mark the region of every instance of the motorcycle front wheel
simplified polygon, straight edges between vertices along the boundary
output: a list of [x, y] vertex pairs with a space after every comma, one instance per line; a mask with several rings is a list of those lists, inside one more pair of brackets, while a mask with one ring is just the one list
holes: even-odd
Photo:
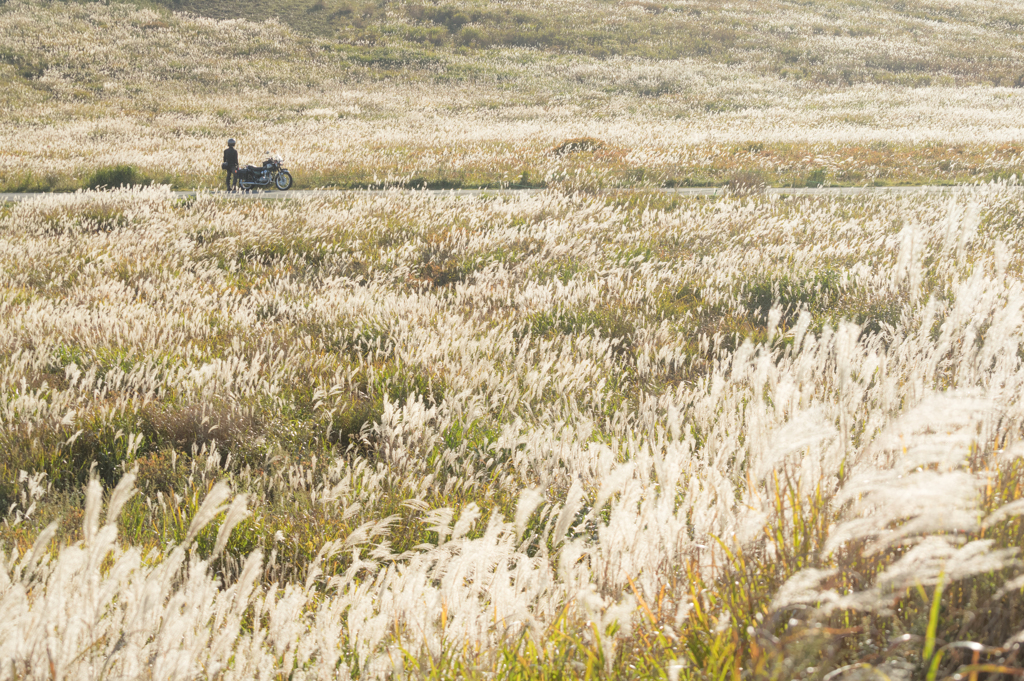
[[286, 171], [282, 171], [277, 174], [275, 182], [278, 189], [283, 191], [289, 189], [292, 184], [292, 176]]

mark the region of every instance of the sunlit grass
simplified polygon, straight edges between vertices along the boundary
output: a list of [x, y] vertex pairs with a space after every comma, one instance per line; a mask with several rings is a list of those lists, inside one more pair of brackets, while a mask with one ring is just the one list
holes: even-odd
[[[50, 667], [33, 622], [52, 622], [68, 645], [53, 659], [62, 669], [106, 659], [112, 676], [132, 675], [138, 660], [181, 654], [189, 667], [245, 674], [322, 670], [367, 676], [558, 678], [721, 678], [743, 668], [758, 678], [821, 678], [840, 667], [939, 678], [973, 662], [1016, 669], [1020, 472], [1015, 398], [1021, 357], [1019, 187], [1002, 183], [946, 195], [804, 198], [761, 195], [692, 198], [651, 193], [442, 198], [405, 192], [264, 203], [176, 199], [162, 187], [52, 196], [8, 207], [0, 220], [3, 261], [0, 442], [6, 599], [13, 599], [0, 649], [19, 675], [43, 673]], [[85, 603], [91, 578], [111, 594], [161, 588], [146, 616], [216, 645], [160, 649], [122, 600]], [[131, 479], [138, 493], [113, 495], [120, 508], [103, 531], [98, 488]], [[65, 626], [49, 598], [59, 590], [92, 624]], [[203, 614], [204, 601], [235, 613], [225, 620]], [[244, 603], [230, 605], [237, 584], [248, 585]], [[973, 656], [958, 640], [988, 645]]]
[[[376, 5], [309, 7], [293, 2], [264, 7], [257, 12], [282, 12], [283, 22], [218, 21], [128, 4], [73, 3], [64, 12], [51, 5], [9, 1], [0, 12], [0, 30], [7, 56], [0, 55], [0, 77], [8, 79], [5, 125], [0, 131], [0, 191], [66, 191], [109, 184], [154, 182], [184, 189], [221, 186], [220, 154], [227, 137], [237, 137], [243, 162], [260, 162], [265, 151], [281, 153], [298, 187], [548, 187], [591, 191], [605, 188], [675, 186], [961, 184], [1005, 179], [1022, 172], [1017, 123], [1022, 115], [1016, 80], [1024, 69], [999, 22], [1014, 24], [1008, 9], [996, 20], [947, 8], [942, 32], [910, 10], [869, 3], [844, 9], [874, 27], [866, 34], [809, 6], [779, 7], [767, 20], [755, 2], [732, 18], [717, 5], [678, 7], [618, 2], [582, 10], [574, 5], [505, 11], [480, 7], [402, 5], [389, 12]], [[533, 21], [515, 19], [524, 12], [551, 25], [561, 37], [551, 46], [484, 45], [422, 44], [408, 38], [405, 28], [486, 33], [507, 22], [540, 35]], [[662, 41], [652, 25], [678, 22], [698, 32], [680, 39], [680, 48], [728, 38], [728, 54], [635, 54], [602, 38], [588, 39], [580, 15], [610, 34]], [[309, 25], [330, 26], [324, 11], [349, 28], [308, 33]], [[764, 51], [780, 50], [787, 68], [777, 70]], [[785, 45], [811, 32], [799, 54]], [[968, 50], [958, 34], [981, 31]], [[131, 177], [105, 177], [116, 168], [131, 168]], [[363, 10], [371, 11], [363, 28], [352, 28]], [[226, 6], [210, 6], [209, 13], [220, 17]]]
[[[933, 679], [1020, 675], [1021, 579], [1022, 275], [1021, 113], [1017, 10], [1002, 5], [613, 3], [528, 6], [275, 0], [258, 6], [8, 2], [0, 6], [0, 79], [6, 102], [0, 134], [0, 190], [58, 192], [0, 210], [0, 678], [386, 678]], [[221, 186], [220, 152], [227, 137], [238, 137], [243, 163], [278, 151], [302, 188], [543, 188], [530, 194], [453, 197], [406, 191], [320, 196], [276, 203], [174, 197], [170, 190]], [[894, 184], [961, 185], [948, 193], [817, 197], [768, 195], [763, 188]], [[717, 197], [675, 196], [652, 187], [723, 186]]]

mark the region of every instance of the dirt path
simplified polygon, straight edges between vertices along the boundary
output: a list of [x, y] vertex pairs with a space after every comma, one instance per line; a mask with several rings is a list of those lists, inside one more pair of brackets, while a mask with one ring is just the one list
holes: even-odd
[[[355, 193], [378, 194], [400, 191], [443, 197], [476, 196], [489, 196], [515, 194], [533, 194], [546, 191], [542, 189], [470, 189], [448, 190], [352, 190], [314, 189], [283, 191], [230, 193], [222, 191], [179, 191], [173, 193], [180, 198], [189, 198], [199, 194], [236, 199], [250, 199], [273, 200], [313, 197], [326, 197], [341, 196]], [[776, 188], [768, 188], [765, 193], [781, 195], [804, 195], [827, 196], [847, 195], [936, 193], [960, 191], [967, 188], [956, 186], [906, 186], [878, 187], [861, 187]], [[721, 188], [710, 187], [706, 188], [657, 188], [656, 191], [684, 196], [718, 196], [728, 190]], [[28, 192], [24, 193], [0, 193], [0, 202], [20, 201], [54, 194]]]

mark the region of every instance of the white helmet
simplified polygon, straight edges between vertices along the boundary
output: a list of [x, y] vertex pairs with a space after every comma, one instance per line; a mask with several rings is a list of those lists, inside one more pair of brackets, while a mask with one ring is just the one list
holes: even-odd
[[230, 138], [227, 142], [228, 146], [231, 147], [235, 146], [236, 142], [234, 138]]

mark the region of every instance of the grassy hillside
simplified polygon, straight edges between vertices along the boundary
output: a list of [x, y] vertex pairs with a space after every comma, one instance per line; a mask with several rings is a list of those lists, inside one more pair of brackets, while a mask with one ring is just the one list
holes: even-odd
[[[1019, 128], [1024, 112], [1016, 81], [1022, 70], [1014, 7], [862, 4], [692, 3], [658, 6], [623, 3], [558, 3], [522, 6], [394, 4], [349, 12], [340, 6], [260, 5], [248, 19], [217, 20], [173, 10], [173, 6], [11, 0], [0, 7], [0, 79], [5, 95], [0, 123], [0, 190], [64, 190], [92, 186], [115, 174], [191, 188], [218, 184], [218, 153], [229, 135], [241, 139], [244, 160], [259, 161], [264, 150], [281, 152], [300, 186], [576, 186], [592, 188], [694, 185], [945, 184], [1005, 178], [1022, 172]], [[213, 2], [181, 9], [234, 18], [230, 4]], [[583, 146], [565, 144], [578, 137], [592, 140]]]
[[[341, 0], [275, 0], [263, 3], [245, 3], [228, 0], [139, 0], [128, 4], [160, 13], [142, 24], [152, 35], [174, 22], [171, 13], [184, 13], [221, 20], [272, 21], [290, 27], [311, 56], [322, 50], [337, 50], [357, 64], [374, 65], [385, 72], [446, 64], [455, 56], [483, 56], [484, 51], [530, 49], [535, 57], [631, 57], [655, 60], [698, 59], [722, 65], [741, 65], [762, 74], [819, 84], [894, 83], [911, 86], [973, 84], [1018, 87], [1024, 78], [1024, 57], [1020, 27], [1024, 26], [1024, 6], [1006, 3], [882, 2], [765, 2], [752, 0], [726, 3], [698, 0], [683, 2], [594, 1], [497, 3], [484, 1], [443, 3]], [[6, 76], [35, 81], [54, 63], [17, 39], [0, 50], [0, 62], [8, 66]], [[74, 15], [76, 3], [52, 2], [41, 7], [43, 15], [68, 9]], [[672, 94], [654, 87], [646, 95]], [[13, 2], [2, 11], [16, 11], [21, 3]]]
[[764, 0], [667, 2], [631, 0], [586, 0], [570, 2], [416, 2], [381, 0], [275, 0], [263, 3], [246, 3], [229, 0], [160, 0], [157, 6], [219, 19], [276, 20], [307, 34], [362, 47], [403, 44], [429, 50], [470, 50], [527, 47], [551, 53], [597, 57], [626, 56], [654, 59], [705, 58], [718, 63], [755, 65], [762, 72], [820, 83], [892, 82], [914, 86], [945, 83], [1020, 86], [1024, 81], [1021, 30], [1024, 25], [1024, 8], [1018, 3], [986, 2], [891, 2], [879, 0], [840, 2], [835, 0], [768, 2]]

